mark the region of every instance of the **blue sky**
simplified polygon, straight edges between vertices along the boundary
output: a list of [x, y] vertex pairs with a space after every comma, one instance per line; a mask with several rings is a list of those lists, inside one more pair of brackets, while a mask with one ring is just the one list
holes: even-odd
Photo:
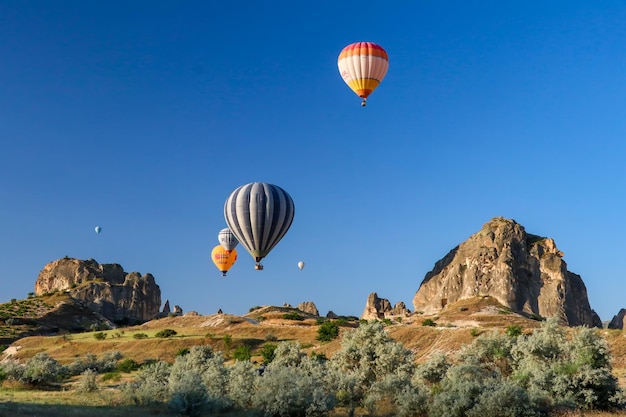
[[[626, 3], [622, 1], [444, 1], [351, 2], [57, 1], [7, 1], [0, 2], [0, 301], [26, 297], [44, 264], [65, 256], [122, 264], [126, 271], [152, 272], [165, 298], [189, 311], [242, 314], [257, 305], [314, 301], [321, 313], [360, 315], [370, 292], [409, 306], [422, 280], [438, 260], [497, 215], [514, 219], [532, 233], [554, 238], [570, 270], [583, 276], [592, 307], [607, 321], [626, 305], [626, 275], [623, 268], [626, 155]], [[223, 203], [234, 188], [253, 181], [276, 183], [290, 193], [297, 208], [291, 230], [264, 261], [265, 271], [254, 271], [252, 258], [239, 246], [239, 259], [224, 279], [209, 257], [224, 224]], [[387, 76], [363, 109], [337, 72], [336, 57], [344, 46], [355, 41], [375, 41], [387, 50], [391, 64]], [[307, 263], [301, 272], [296, 265], [300, 259]]]

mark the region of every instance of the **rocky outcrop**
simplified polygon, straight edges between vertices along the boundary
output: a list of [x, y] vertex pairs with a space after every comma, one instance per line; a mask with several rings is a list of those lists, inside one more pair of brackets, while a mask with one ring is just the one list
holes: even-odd
[[624, 317], [626, 314], [626, 309], [620, 309], [619, 313], [615, 316], [612, 319], [609, 323], [607, 327], [607, 328], [612, 329], [623, 329], [624, 325]]
[[392, 307], [388, 299], [378, 297], [377, 293], [373, 292], [369, 296], [363, 313], [361, 318], [367, 320], [375, 320], [393, 317], [406, 317], [410, 315], [410, 311], [408, 310], [403, 302], [398, 302]]
[[67, 257], [47, 264], [40, 273], [35, 284], [35, 294], [40, 295], [60, 291], [64, 291], [68, 293], [75, 299], [79, 300], [92, 310], [115, 322], [141, 322], [149, 320], [158, 315], [161, 302], [161, 290], [150, 273], [143, 275], [137, 272], [126, 273], [119, 264], [99, 264], [94, 259], [82, 260]]
[[500, 217], [493, 219], [484, 225], [481, 230], [452, 250], [427, 273], [413, 299], [414, 310], [430, 314], [438, 313], [448, 304], [464, 299], [481, 296], [490, 296], [514, 311], [549, 317], [558, 317], [563, 324], [574, 326], [584, 325], [592, 327], [603, 327], [600, 318], [590, 307], [585, 286], [580, 276], [568, 271], [562, 252], [558, 250], [553, 239], [527, 234], [524, 227], [514, 221]]
[[311, 301], [301, 302], [297, 307], [297, 309], [301, 311], [315, 316], [319, 316], [319, 312], [315, 304]]

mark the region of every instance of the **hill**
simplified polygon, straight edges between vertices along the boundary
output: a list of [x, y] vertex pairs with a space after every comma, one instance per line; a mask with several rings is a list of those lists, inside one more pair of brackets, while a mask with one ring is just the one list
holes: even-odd
[[[299, 342], [303, 351], [309, 354], [313, 352], [331, 357], [341, 346], [341, 334], [358, 326], [358, 321], [344, 318], [334, 319], [340, 326], [340, 337], [330, 342], [321, 342], [316, 339], [321, 322], [327, 319], [312, 315], [290, 307], [263, 306], [256, 309], [243, 316], [225, 314], [172, 316], [150, 321], [140, 325], [118, 328], [51, 335], [30, 335], [14, 340], [9, 350], [16, 359], [25, 360], [40, 352], [46, 352], [62, 363], [69, 364], [81, 356], [91, 353], [100, 355], [106, 352], [118, 351], [125, 357], [141, 363], [152, 359], [172, 361], [181, 350], [198, 345], [210, 345], [214, 350], [223, 352], [227, 359], [232, 359], [233, 352], [239, 347], [245, 345], [251, 348], [253, 356], [252, 360], [261, 361], [261, 350], [264, 345], [286, 341]], [[414, 314], [407, 318], [395, 321], [385, 320], [388, 335], [414, 351], [417, 362], [423, 362], [437, 353], [455, 352], [473, 341], [478, 335], [493, 331], [504, 332], [511, 326], [518, 326], [525, 332], [531, 332], [541, 324], [538, 320], [513, 312], [490, 297], [476, 297], [448, 305], [437, 315]], [[615, 373], [620, 378], [626, 375], [626, 340], [620, 330], [599, 330], [610, 345]], [[63, 321], [65, 309], [57, 309], [44, 315]], [[176, 335], [164, 338], [156, 337], [157, 333], [166, 329], [174, 330]], [[11, 328], [14, 334], [18, 334], [22, 325], [16, 327], [5, 324], [4, 329]], [[38, 301], [49, 305], [51, 299]], [[35, 324], [42, 319], [30, 318]], [[0, 304], [0, 312], [7, 307]]]

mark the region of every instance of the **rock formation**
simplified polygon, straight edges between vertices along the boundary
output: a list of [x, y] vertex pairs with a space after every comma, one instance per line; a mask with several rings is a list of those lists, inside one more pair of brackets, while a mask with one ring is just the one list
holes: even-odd
[[319, 316], [319, 312], [315, 304], [311, 301], [305, 301], [307, 302], [303, 302], [297, 306], [297, 309], [304, 312], [315, 316]]
[[609, 323], [607, 327], [607, 328], [612, 329], [623, 329], [624, 325], [624, 317], [626, 314], [626, 309], [620, 309], [619, 313], [615, 316], [612, 319]]
[[452, 250], [427, 273], [413, 299], [414, 310], [430, 314], [438, 313], [448, 304], [464, 299], [480, 296], [491, 296], [514, 311], [549, 317], [557, 316], [563, 324], [574, 326], [584, 325], [592, 327], [603, 327], [600, 318], [590, 307], [585, 286], [580, 276], [568, 271], [562, 252], [558, 250], [552, 239], [525, 233], [525, 228], [514, 221], [500, 217], [493, 219], [484, 225], [481, 230]]
[[408, 310], [403, 302], [397, 302], [393, 308], [387, 299], [378, 297], [377, 293], [373, 292], [369, 296], [363, 313], [361, 318], [367, 320], [375, 320], [393, 317], [406, 317], [410, 315], [410, 311]]
[[136, 272], [126, 273], [119, 264], [98, 264], [94, 259], [82, 260], [66, 257], [47, 264], [40, 273], [35, 284], [35, 294], [40, 295], [60, 291], [68, 292], [74, 299], [80, 300], [90, 309], [115, 322], [141, 322], [149, 320], [158, 315], [161, 302], [161, 295], [159, 286], [155, 282], [154, 277], [149, 273], [142, 275]]

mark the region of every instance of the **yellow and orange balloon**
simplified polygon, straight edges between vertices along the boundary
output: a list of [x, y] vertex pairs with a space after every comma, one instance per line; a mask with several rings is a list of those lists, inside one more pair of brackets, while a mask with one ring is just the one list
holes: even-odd
[[237, 259], [237, 253], [236, 249], [228, 250], [224, 248], [220, 245], [218, 245], [212, 249], [211, 258], [216, 267], [222, 272], [222, 276], [226, 276], [226, 274], [235, 262]]
[[338, 60], [338, 69], [344, 81], [357, 95], [363, 99], [361, 105], [365, 107], [367, 98], [378, 86], [385, 76], [389, 66], [387, 52], [380, 46], [371, 42], [357, 42], [349, 45], [344, 48], [339, 55]]

